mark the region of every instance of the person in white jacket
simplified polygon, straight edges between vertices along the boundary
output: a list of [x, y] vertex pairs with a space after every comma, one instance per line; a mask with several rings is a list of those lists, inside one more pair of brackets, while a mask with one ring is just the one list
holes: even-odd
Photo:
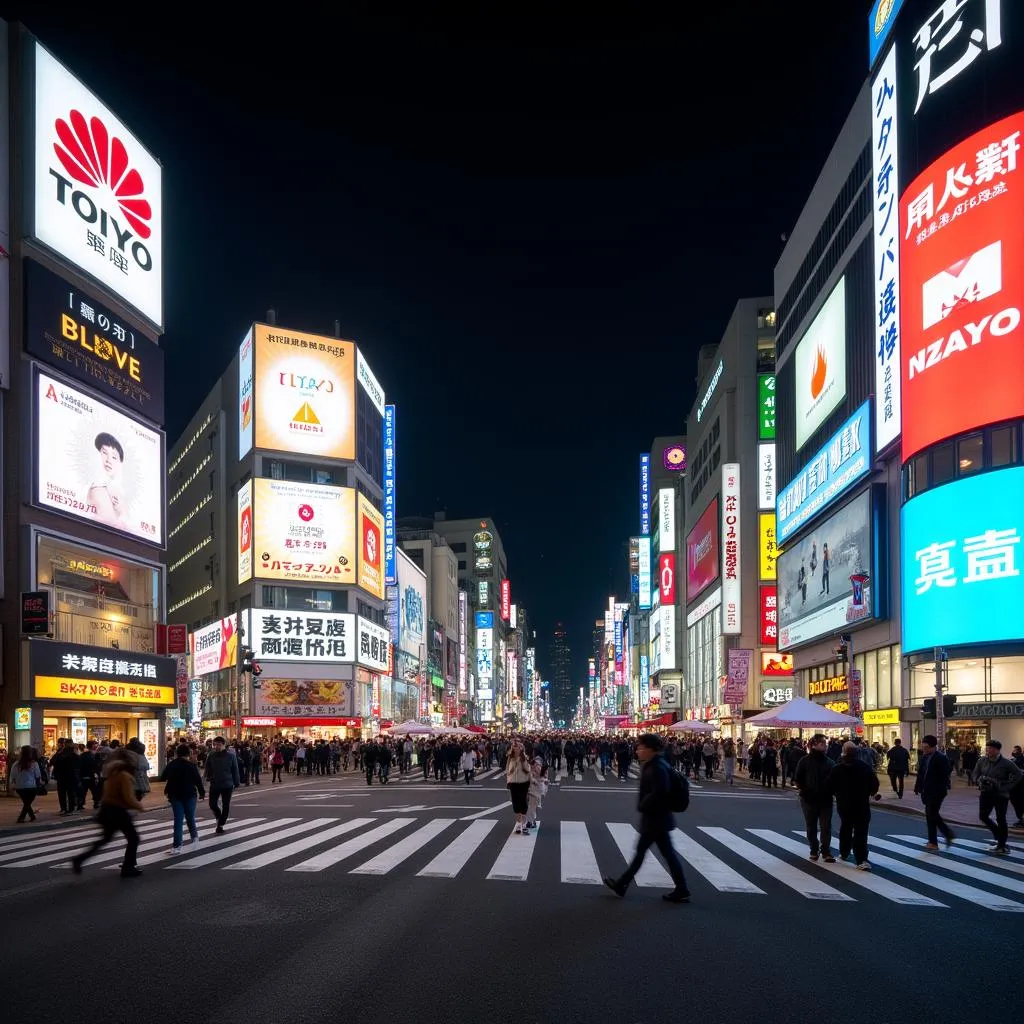
[[535, 828], [538, 822], [537, 813], [547, 785], [543, 777], [542, 759], [537, 757], [531, 767], [525, 828], [529, 829]]
[[460, 759], [460, 767], [463, 773], [465, 784], [469, 785], [472, 779], [475, 767], [475, 756], [472, 749], [466, 748], [463, 752]]

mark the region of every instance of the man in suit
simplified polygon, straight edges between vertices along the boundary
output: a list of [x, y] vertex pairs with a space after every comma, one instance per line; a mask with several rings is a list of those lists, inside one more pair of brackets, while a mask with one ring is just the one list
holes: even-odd
[[926, 850], [938, 850], [938, 832], [942, 831], [947, 847], [951, 845], [955, 837], [952, 831], [942, 818], [940, 812], [941, 806], [950, 788], [951, 764], [946, 755], [938, 749], [938, 741], [934, 735], [925, 735], [921, 741], [921, 755], [914, 792], [920, 796], [924, 805], [928, 838]]
[[663, 740], [658, 734], [644, 734], [636, 742], [636, 755], [641, 764], [638, 809], [641, 814], [640, 832], [634, 857], [624, 873], [617, 879], [605, 876], [604, 883], [620, 897], [624, 896], [629, 885], [640, 868], [650, 846], [656, 845], [665, 861], [675, 886], [672, 892], [662, 895], [666, 901], [676, 903], [690, 903], [690, 896], [681, 862], [672, 844], [670, 833], [676, 826], [669, 806], [671, 785], [670, 769], [663, 755]]

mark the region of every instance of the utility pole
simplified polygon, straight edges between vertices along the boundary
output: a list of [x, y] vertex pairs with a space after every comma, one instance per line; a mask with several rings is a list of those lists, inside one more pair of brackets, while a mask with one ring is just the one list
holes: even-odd
[[945, 750], [945, 739], [946, 725], [944, 709], [944, 692], [946, 681], [946, 675], [945, 666], [948, 656], [947, 650], [941, 647], [936, 647], [934, 653], [936, 716], [936, 733], [939, 749]]
[[243, 615], [239, 613], [237, 624], [236, 666], [235, 693], [236, 706], [235, 725], [235, 732], [236, 738], [240, 743], [242, 739], [242, 714], [245, 679], [245, 672], [243, 667], [245, 644], [245, 631], [242, 622]]

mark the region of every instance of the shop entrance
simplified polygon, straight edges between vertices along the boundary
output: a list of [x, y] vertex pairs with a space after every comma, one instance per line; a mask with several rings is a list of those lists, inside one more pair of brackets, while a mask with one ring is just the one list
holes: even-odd
[[162, 760], [159, 748], [159, 722], [155, 713], [151, 716], [135, 713], [123, 716], [94, 711], [54, 710], [48, 709], [43, 711], [43, 749], [40, 753], [50, 758], [56, 750], [58, 738], [66, 738], [77, 744], [85, 744], [93, 739], [102, 744], [115, 740], [122, 744], [137, 736], [146, 749], [146, 757], [150, 764], [150, 777], [159, 774], [159, 765]]
[[962, 759], [963, 751], [977, 747], [979, 753], [983, 753], [985, 746], [991, 735], [990, 723], [986, 721], [958, 721], [954, 722], [947, 721], [946, 728], [946, 743], [947, 749], [955, 747], [960, 750]]

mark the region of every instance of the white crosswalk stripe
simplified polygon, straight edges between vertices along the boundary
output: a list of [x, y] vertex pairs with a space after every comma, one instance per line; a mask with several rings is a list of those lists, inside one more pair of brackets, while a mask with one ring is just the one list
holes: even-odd
[[[170, 858], [171, 824], [166, 818], [137, 824], [143, 848], [138, 864], [172, 870], [280, 871], [313, 874], [339, 868], [352, 876], [407, 876], [450, 880], [468, 875], [498, 883], [551, 881], [578, 886], [600, 886], [603, 875], [619, 876], [634, 852], [638, 834], [631, 823], [564, 820], [526, 836], [505, 832], [507, 803], [460, 817], [432, 817], [427, 814], [297, 817], [231, 819], [226, 834], [216, 835], [210, 818], [200, 819], [200, 842], [194, 850], [187, 839], [180, 855]], [[672, 843], [683, 862], [695, 899], [733, 899], [784, 891], [809, 900], [850, 902], [877, 898], [887, 904], [941, 910], [968, 903], [985, 910], [1024, 913], [1024, 864], [984, 853], [986, 844], [958, 839], [952, 848], [925, 852], [922, 837], [902, 834], [870, 838], [869, 846], [874, 872], [858, 872], [850, 864], [809, 863], [801, 831], [702, 826], [673, 831]], [[0, 869], [27, 870], [42, 867], [67, 870], [71, 858], [101, 834], [91, 826], [21, 836], [0, 847]], [[644, 889], [668, 889], [673, 885], [662, 861], [652, 850], [635, 880]], [[124, 854], [124, 840], [118, 835], [85, 866], [117, 871]]]

